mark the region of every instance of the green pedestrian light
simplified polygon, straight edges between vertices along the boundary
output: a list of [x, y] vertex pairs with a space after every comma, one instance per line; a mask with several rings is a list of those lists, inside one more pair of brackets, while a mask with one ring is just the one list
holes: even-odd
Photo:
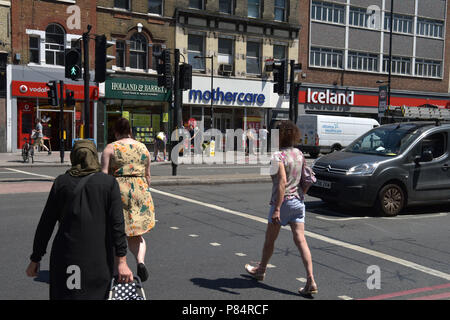
[[66, 50], [65, 59], [65, 77], [73, 80], [77, 80], [81, 78], [82, 77], [81, 70], [81, 53], [80, 49], [76, 48], [72, 48], [74, 49], [68, 49]]

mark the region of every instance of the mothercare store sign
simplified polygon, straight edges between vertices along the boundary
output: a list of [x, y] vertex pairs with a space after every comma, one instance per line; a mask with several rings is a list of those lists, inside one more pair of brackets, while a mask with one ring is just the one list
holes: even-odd
[[170, 96], [171, 92], [163, 88], [157, 86], [157, 81], [152, 79], [153, 80], [141, 80], [131, 79], [115, 78], [111, 78], [106, 80], [105, 85], [105, 94], [108, 99], [138, 100], [168, 101]]

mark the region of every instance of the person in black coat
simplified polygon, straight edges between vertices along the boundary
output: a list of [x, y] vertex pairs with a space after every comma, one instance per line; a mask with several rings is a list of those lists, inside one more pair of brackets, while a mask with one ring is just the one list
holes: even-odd
[[56, 223], [59, 222], [58, 231], [53, 242], [50, 259], [50, 299], [62, 299], [103, 300], [107, 298], [111, 282], [116, 271], [118, 275], [118, 281], [123, 283], [133, 281], [133, 275], [126, 262], [127, 245], [124, 224], [123, 209], [119, 187], [114, 177], [102, 173], [96, 148], [93, 142], [88, 140], [81, 140], [76, 142], [71, 153], [72, 168], [64, 174], [57, 177], [52, 187], [45, 207], [39, 222], [35, 235], [31, 260], [26, 272], [28, 276], [33, 277], [38, 276], [40, 260], [45, 253]]

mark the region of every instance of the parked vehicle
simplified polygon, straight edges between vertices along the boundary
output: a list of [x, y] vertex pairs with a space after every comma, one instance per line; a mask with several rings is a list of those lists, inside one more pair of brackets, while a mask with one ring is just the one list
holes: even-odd
[[297, 124], [301, 131], [302, 139], [298, 147], [302, 152], [309, 153], [311, 157], [316, 158], [321, 153], [329, 153], [334, 151], [338, 151], [346, 147], [357, 138], [371, 129], [380, 125], [376, 120], [369, 118], [348, 117], [340, 116], [316, 115], [304, 114], [306, 115], [299, 115], [297, 119]]
[[418, 122], [406, 122], [383, 125], [371, 130], [356, 140], [340, 152], [335, 152], [321, 157], [313, 163], [313, 169], [316, 175], [317, 181], [308, 191], [309, 195], [320, 198], [326, 202], [336, 202], [365, 207], [373, 207], [384, 216], [394, 216], [401, 212], [406, 206], [418, 204], [431, 204], [450, 201], [450, 123]]

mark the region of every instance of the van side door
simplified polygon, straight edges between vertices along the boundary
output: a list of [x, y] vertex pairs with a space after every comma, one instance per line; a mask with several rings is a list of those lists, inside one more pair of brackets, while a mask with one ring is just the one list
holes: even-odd
[[[446, 200], [450, 199], [450, 161], [449, 130], [442, 130], [430, 134], [424, 137], [416, 146], [409, 156], [408, 166], [410, 169], [410, 176], [412, 187], [411, 202], [418, 201], [433, 200]], [[428, 153], [428, 157], [431, 151], [432, 158], [426, 159]]]

